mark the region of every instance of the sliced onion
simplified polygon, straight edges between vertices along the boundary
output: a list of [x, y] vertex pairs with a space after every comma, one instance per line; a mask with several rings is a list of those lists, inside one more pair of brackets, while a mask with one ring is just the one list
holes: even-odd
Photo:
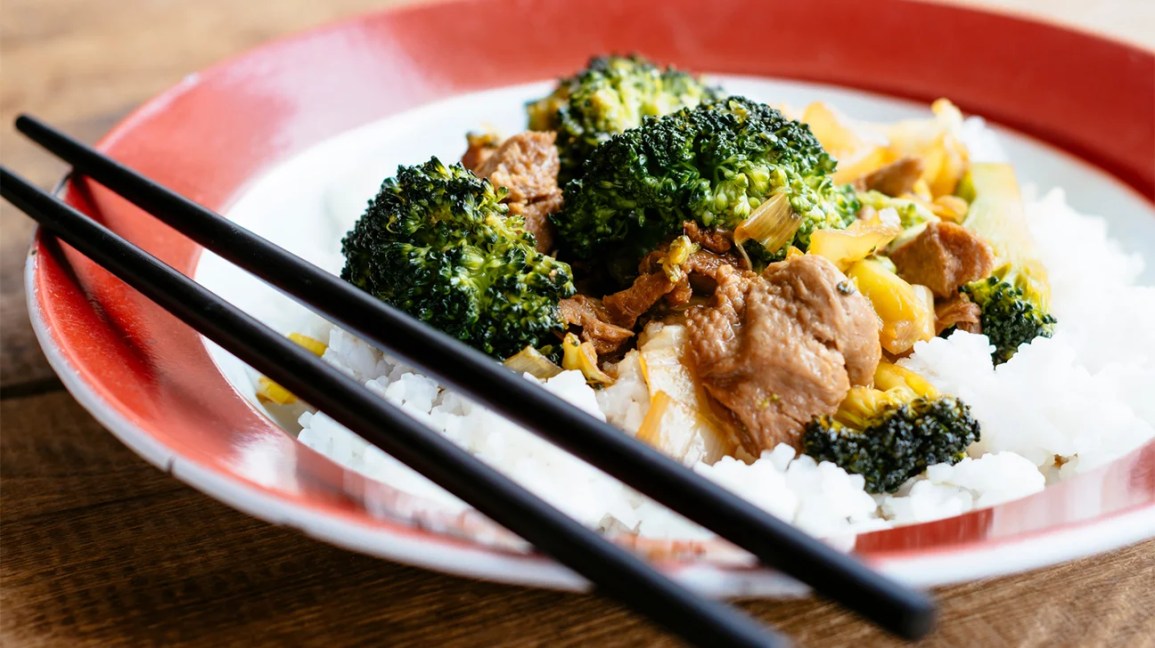
[[740, 245], [753, 239], [770, 252], [778, 250], [791, 241], [801, 224], [802, 219], [792, 211], [786, 193], [777, 193], [754, 209], [750, 216], [735, 229], [733, 236], [735, 243]]
[[876, 369], [874, 376], [875, 388], [883, 391], [900, 390], [908, 390], [916, 396], [933, 398], [938, 395], [936, 388], [923, 376], [907, 368], [885, 361], [881, 361]]
[[527, 346], [516, 354], [506, 359], [503, 364], [510, 369], [521, 374], [527, 373], [541, 380], [551, 378], [561, 373], [563, 369], [554, 363], [532, 346]]
[[818, 230], [812, 233], [808, 252], [828, 259], [844, 272], [854, 263], [871, 255], [883, 248], [903, 232], [901, 226], [884, 225], [877, 218], [875, 223], [862, 220], [855, 221], [851, 226], [844, 230], [826, 229]]
[[[284, 405], [289, 405], [297, 402], [297, 397], [282, 386], [262, 374], [258, 380], [257, 396], [260, 401]], [[294, 331], [287, 336], [290, 340], [319, 357], [323, 356], [327, 349], [327, 345], [316, 339]]]
[[575, 334], [567, 333], [563, 341], [563, 356], [562, 367], [567, 370], [577, 370], [581, 372], [589, 384], [606, 386], [615, 383], [614, 379], [600, 369], [597, 363], [597, 356], [592, 344], [588, 342], [581, 342]]
[[258, 380], [258, 388], [257, 393], [258, 399], [263, 402], [274, 403], [280, 405], [288, 405], [297, 402], [296, 396], [274, 381], [264, 376], [260, 376]]
[[640, 440], [655, 448], [662, 449], [661, 424], [667, 410], [673, 400], [665, 391], [657, 391], [651, 399], [650, 406], [636, 436]]

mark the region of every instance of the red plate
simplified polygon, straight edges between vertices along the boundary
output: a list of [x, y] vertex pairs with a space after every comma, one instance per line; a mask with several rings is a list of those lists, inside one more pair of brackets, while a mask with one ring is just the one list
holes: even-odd
[[[287, 157], [331, 135], [453, 94], [556, 77], [580, 67], [592, 53], [635, 51], [691, 70], [817, 81], [924, 101], [947, 95], [961, 107], [1068, 150], [1122, 180], [1150, 200], [1155, 194], [1155, 55], [1128, 46], [1048, 25], [934, 4], [824, 0], [816, 2], [729, 0], [705, 6], [693, 0], [633, 2], [488, 0], [474, 3], [429, 3], [365, 17], [269, 44], [189, 78], [136, 111], [102, 140], [98, 148], [212, 209], [224, 210], [252, 178]], [[254, 409], [222, 377], [196, 334], [78, 254], [38, 238], [27, 266], [30, 311], [47, 356], [77, 399], [136, 452], [198, 488], [255, 516], [295, 526], [333, 543], [436, 568], [515, 582], [569, 586], [577, 583], [567, 571], [505, 542], [461, 538], [487, 523], [474, 518], [413, 520], [403, 494], [344, 470], [297, 443]], [[1022, 569], [1108, 549], [1155, 534], [1155, 448], [1154, 443], [1109, 466], [1023, 500], [941, 521], [860, 535], [855, 550], [886, 570], [917, 584], [932, 584]], [[201, 249], [100, 187], [75, 180], [66, 186], [65, 198], [181, 270], [192, 273]], [[643, 548], [673, 572], [709, 591], [730, 594], [779, 592], [784, 582], [763, 570], [727, 564], [725, 557], [689, 558], [700, 546], [643, 543]]]

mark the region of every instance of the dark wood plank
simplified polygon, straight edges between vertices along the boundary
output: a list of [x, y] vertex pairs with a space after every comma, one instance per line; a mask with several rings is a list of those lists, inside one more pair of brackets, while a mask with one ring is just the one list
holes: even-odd
[[23, 266], [34, 227], [33, 223], [5, 202], [0, 205], [0, 313], [3, 321], [0, 327], [0, 389], [5, 390], [13, 385], [32, 383], [48, 379], [52, 373], [39, 349], [27, 317], [23, 279]]

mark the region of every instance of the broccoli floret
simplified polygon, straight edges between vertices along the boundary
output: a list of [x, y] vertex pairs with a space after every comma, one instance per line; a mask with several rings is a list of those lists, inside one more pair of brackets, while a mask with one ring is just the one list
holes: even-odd
[[528, 345], [538, 346], [556, 341], [565, 327], [557, 303], [575, 292], [569, 265], [536, 251], [534, 236], [526, 231], [522, 217], [510, 214], [500, 201], [505, 193], [456, 164], [448, 167], [434, 157], [422, 166], [399, 166], [396, 177], [384, 181], [379, 192], [342, 242], [346, 262], [340, 276], [367, 292], [490, 355], [504, 359]]
[[693, 220], [705, 228], [735, 229], [735, 241], [747, 224], [769, 215], [768, 222], [748, 229], [773, 233], [768, 239], [753, 235], [745, 250], [758, 260], [779, 257], [791, 243], [805, 251], [813, 230], [846, 227], [854, 220], [859, 204], [850, 186], [836, 186], [830, 177], [836, 165], [804, 123], [790, 120], [769, 106], [738, 96], [644, 121], [643, 125], [612, 137], [595, 150], [585, 164], [582, 177], [565, 184], [563, 209], [552, 217], [567, 252], [582, 259], [624, 256], [636, 260], [682, 229], [684, 221]]
[[980, 439], [980, 427], [965, 403], [955, 397], [934, 395], [922, 396], [899, 390], [882, 391], [865, 388], [854, 388], [835, 416], [816, 417], [806, 426], [802, 440], [804, 452], [818, 461], [831, 461], [849, 472], [863, 475], [867, 492], [878, 493], [895, 491], [910, 478], [923, 472], [928, 466], [945, 462], [956, 463], [965, 457], [966, 447]]
[[570, 77], [561, 79], [557, 87], [549, 96], [527, 105], [530, 130], [556, 130], [561, 166], [559, 179], [563, 182], [577, 175], [592, 150], [615, 134], [640, 125], [646, 116], [659, 116], [716, 99], [720, 91], [705, 85], [696, 76], [668, 67], [663, 69], [638, 56], [607, 56], [590, 59], [587, 68]]
[[1057, 320], [1047, 312], [1045, 298], [1037, 288], [1039, 284], [1031, 279], [1030, 273], [1010, 263], [997, 268], [989, 277], [965, 285], [961, 288], [981, 309], [980, 321], [983, 332], [995, 348], [992, 357], [996, 365], [1008, 361], [1017, 351], [1022, 344], [1028, 343], [1039, 337], [1051, 337]]
[[871, 207], [879, 211], [886, 208], [893, 208], [899, 216], [901, 226], [905, 230], [929, 221], [939, 220], [929, 209], [912, 200], [888, 196], [878, 191], [871, 190], [857, 193], [857, 197], [862, 205]]

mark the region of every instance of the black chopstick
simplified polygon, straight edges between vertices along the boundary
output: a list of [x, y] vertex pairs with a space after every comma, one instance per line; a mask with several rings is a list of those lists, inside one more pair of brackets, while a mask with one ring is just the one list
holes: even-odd
[[646, 562], [569, 517], [344, 374], [224, 300], [104, 227], [0, 167], [0, 194], [57, 236], [238, 358], [279, 383], [377, 447], [406, 464], [594, 583], [599, 591], [622, 602], [697, 645], [782, 646], [788, 642], [730, 606], [697, 595], [653, 569]]
[[18, 130], [85, 174], [225, 259], [254, 274], [345, 328], [457, 389], [756, 556], [761, 561], [811, 586], [814, 590], [903, 637], [914, 639], [924, 636], [933, 625], [935, 607], [930, 597], [867, 568], [854, 557], [841, 553], [677, 463], [647, 445], [584, 412], [508, 370], [485, 355], [411, 317], [279, 247], [26, 115], [16, 120]]

